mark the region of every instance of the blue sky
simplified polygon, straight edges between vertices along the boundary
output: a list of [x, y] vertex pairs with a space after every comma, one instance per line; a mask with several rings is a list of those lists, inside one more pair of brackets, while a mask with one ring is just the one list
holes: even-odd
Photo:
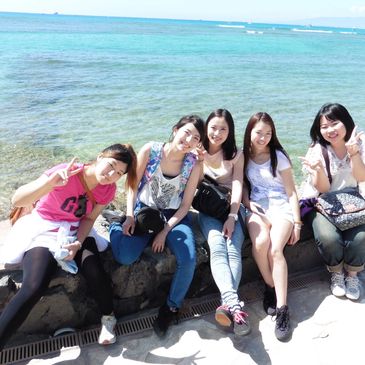
[[322, 17], [365, 17], [365, 0], [306, 0], [302, 1], [288, 0], [0, 0], [0, 11], [44, 13], [51, 13], [87, 15], [101, 15], [114, 16], [192, 19], [246, 21], [259, 22], [257, 21], [281, 22]]

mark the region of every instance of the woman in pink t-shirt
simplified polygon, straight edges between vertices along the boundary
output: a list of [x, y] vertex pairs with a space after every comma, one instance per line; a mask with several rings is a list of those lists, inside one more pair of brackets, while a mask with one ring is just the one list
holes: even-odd
[[[115, 144], [103, 150], [94, 163], [87, 165], [75, 164], [75, 158], [68, 164], [60, 164], [47, 171], [37, 179], [17, 189], [12, 199], [13, 206], [23, 207], [36, 203], [32, 213], [20, 218], [14, 225], [5, 244], [3, 262], [13, 263], [22, 261], [23, 271], [23, 280], [21, 288], [5, 308], [0, 317], [0, 351], [4, 344], [24, 321], [47, 287], [58, 263], [67, 270], [73, 262], [85, 277], [102, 314], [102, 328], [99, 338], [99, 343], [104, 345], [114, 343], [116, 339], [114, 331], [116, 321], [113, 311], [113, 300], [111, 283], [99, 259], [98, 251], [101, 251], [93, 237], [88, 237], [96, 218], [108, 203], [113, 200], [116, 190], [116, 183], [124, 174], [128, 174], [126, 184], [134, 189], [136, 182], [136, 155], [131, 145]], [[65, 256], [59, 257], [60, 252]]]

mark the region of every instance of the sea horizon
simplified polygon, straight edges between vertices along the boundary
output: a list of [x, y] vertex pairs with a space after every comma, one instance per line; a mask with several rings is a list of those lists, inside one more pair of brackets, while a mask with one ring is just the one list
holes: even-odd
[[[53, 16], [78, 17], [101, 18], [111, 18], [120, 19], [141, 20], [172, 21], [193, 22], [224, 23], [239, 24], [248, 24], [275, 25], [297, 26], [321, 28], [329, 28], [350, 29], [365, 30], [365, 17], [346, 17], [342, 18], [334, 17], [322, 17], [305, 19], [291, 20], [287, 21], [283, 20], [272, 21], [236, 20], [203, 19], [172, 18], [164, 17], [143, 17], [131, 16], [127, 17], [114, 15], [104, 15], [82, 14], [69, 14], [57, 12], [42, 13], [34, 12], [6, 12], [0, 11], [0, 15], [3, 14], [28, 15]], [[327, 21], [334, 19], [352, 20], [355, 19], [363, 20], [364, 24], [361, 26], [356, 26], [313, 24], [311, 22], [320, 20]]]

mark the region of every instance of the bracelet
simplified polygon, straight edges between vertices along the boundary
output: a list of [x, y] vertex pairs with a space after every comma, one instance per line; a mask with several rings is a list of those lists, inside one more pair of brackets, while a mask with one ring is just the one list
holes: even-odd
[[238, 214], [233, 213], [229, 213], [228, 216], [229, 217], [235, 218], [234, 219], [236, 222], [238, 219]]
[[303, 222], [301, 221], [294, 221], [294, 225], [298, 225], [302, 226], [303, 224]]

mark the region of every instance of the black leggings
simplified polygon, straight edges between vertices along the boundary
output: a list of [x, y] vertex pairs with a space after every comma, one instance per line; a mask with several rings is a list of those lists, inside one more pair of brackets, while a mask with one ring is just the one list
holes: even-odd
[[[1, 314], [0, 319], [0, 351], [10, 337], [20, 326], [24, 322], [31, 310], [41, 297], [48, 286], [53, 274], [57, 267], [56, 261], [47, 248], [41, 247], [36, 247], [26, 252], [23, 259], [23, 281], [20, 289], [7, 305]], [[79, 268], [79, 269], [86, 279], [88, 286], [100, 309], [103, 315], [107, 315], [113, 313], [113, 298], [111, 282], [104, 270], [100, 260], [95, 241], [94, 239], [89, 237], [85, 241], [81, 249], [74, 258]]]

